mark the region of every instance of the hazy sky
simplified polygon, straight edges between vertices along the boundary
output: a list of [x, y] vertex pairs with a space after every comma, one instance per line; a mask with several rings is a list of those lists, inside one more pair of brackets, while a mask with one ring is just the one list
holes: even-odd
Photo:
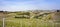
[[43, 10], [53, 10], [60, 9], [60, 0], [0, 0], [0, 10], [2, 10], [6, 11], [4, 10], [9, 11], [18, 11], [31, 10], [36, 10], [34, 9]]

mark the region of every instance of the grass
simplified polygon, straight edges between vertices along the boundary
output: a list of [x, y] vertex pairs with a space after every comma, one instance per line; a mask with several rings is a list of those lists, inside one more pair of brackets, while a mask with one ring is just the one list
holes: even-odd
[[[22, 18], [14, 18], [14, 17], [13, 18], [11, 17], [9, 19], [8, 17], [5, 19], [5, 27], [60, 27], [60, 26], [58, 26], [58, 25], [60, 25], [60, 24], [55, 24], [56, 23], [50, 22], [50, 17], [51, 17], [51, 14], [47, 15], [47, 16], [41, 17], [41, 19], [35, 19], [35, 18], [32, 18], [32, 19], [25, 19], [24, 18], [22, 19]], [[2, 21], [0, 21], [0, 27], [2, 27]], [[11, 15], [9, 14], [10, 16], [15, 16], [15, 14], [11, 14]], [[54, 25], [55, 25], [55, 26]], [[56, 25], [57, 25], [57, 26]]]
[[[54, 27], [52, 25], [54, 24], [50, 22], [49, 23], [49, 19], [50, 15], [48, 16], [46, 18], [46, 16], [41, 19], [37, 19], [33, 18], [31, 19], [27, 19], [15, 18], [5, 18], [5, 27]], [[1, 25], [0, 25], [1, 27], [3, 26]], [[2, 23], [1, 21], [0, 24]]]
[[2, 27], [2, 21], [0, 19], [0, 27]]
[[12, 18], [10, 19], [6, 19], [5, 22], [5, 27], [54, 27], [51, 25], [53, 24], [48, 21], [49, 20], [45, 21], [40, 19], [17, 19], [13, 18], [15, 19]]

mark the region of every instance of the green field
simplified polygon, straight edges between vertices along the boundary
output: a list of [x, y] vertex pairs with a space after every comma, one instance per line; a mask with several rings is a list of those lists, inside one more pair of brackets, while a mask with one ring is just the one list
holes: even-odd
[[[8, 15], [5, 19], [5, 27], [53, 27], [53, 23], [48, 21], [51, 21], [50, 18], [51, 17], [50, 14], [43, 17], [42, 16], [39, 18], [28, 18], [30, 19], [24, 18], [18, 18], [20, 17], [14, 18], [17, 16], [18, 13], [10, 13], [12, 14], [8, 14]], [[0, 26], [2, 27], [2, 22], [1, 20], [1, 25]], [[13, 17], [14, 15], [15, 17]], [[21, 14], [19, 14], [19, 15], [20, 15]], [[8, 18], [8, 16], [9, 16], [9, 17]], [[16, 15], [16, 16], [15, 16], [15, 15]]]
[[[32, 13], [30, 14], [29, 12], [25, 13], [21, 13], [17, 12], [15, 13], [11, 13], [7, 14], [7, 15], [4, 21], [6, 21], [4, 22], [5, 26], [6, 27], [60, 27], [60, 26], [59, 22], [58, 24], [54, 23], [51, 17], [52, 14], [48, 13], [39, 14], [38, 16]], [[24, 17], [24, 15], [31, 16], [29, 17], [34, 16], [36, 16], [31, 18], [25, 17]], [[2, 23], [3, 21], [1, 19], [0, 21], [0, 27], [2, 27]], [[21, 14], [22, 16], [23, 17], [20, 16]], [[28, 14], [27, 15], [27, 13], [28, 13]]]
[[6, 19], [5, 22], [5, 27], [53, 27], [51, 22], [38, 19]]
[[0, 27], [2, 27], [2, 21], [0, 21]]

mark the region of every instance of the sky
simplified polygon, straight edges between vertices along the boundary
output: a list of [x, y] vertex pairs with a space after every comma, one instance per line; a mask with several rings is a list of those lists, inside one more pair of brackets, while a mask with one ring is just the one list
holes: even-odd
[[60, 11], [60, 0], [0, 0], [0, 12], [1, 10], [6, 11], [19, 11], [32, 10], [55, 10], [59, 9]]

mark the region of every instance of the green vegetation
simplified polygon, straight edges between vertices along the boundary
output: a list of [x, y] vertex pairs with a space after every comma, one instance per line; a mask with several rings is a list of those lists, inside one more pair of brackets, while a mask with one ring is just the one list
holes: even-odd
[[13, 18], [9, 19], [6, 19], [5, 22], [5, 27], [54, 27], [51, 25], [53, 24], [48, 21], [49, 20], [46, 21], [38, 19], [14, 19], [16, 18], [12, 19]]
[[42, 19], [37, 18], [39, 19], [34, 18], [30, 19], [23, 18], [22, 20], [19, 16], [19, 18], [6, 18], [5, 21], [5, 27], [53, 27], [52, 24], [54, 23], [49, 22], [50, 18], [49, 20], [50, 16], [50, 14], [42, 17], [40, 18]]
[[2, 21], [0, 21], [0, 27], [2, 27]]
[[[33, 13], [32, 12], [30, 13], [30, 12], [11, 12], [11, 13], [9, 13], [6, 15], [6, 18], [5, 18], [5, 27], [54, 27], [54, 25], [57, 25], [53, 22], [51, 17], [52, 14], [51, 13], [43, 13], [43, 14], [40, 14], [41, 12], [40, 13], [34, 14], [34, 12]], [[2, 27], [2, 21], [0, 21], [0, 27]], [[38, 14], [38, 15], [37, 15]], [[33, 17], [32, 16], [33, 16]], [[31, 18], [32, 17], [32, 18]], [[60, 25], [60, 24], [59, 25]], [[60, 27], [60, 26], [59, 26]]]

